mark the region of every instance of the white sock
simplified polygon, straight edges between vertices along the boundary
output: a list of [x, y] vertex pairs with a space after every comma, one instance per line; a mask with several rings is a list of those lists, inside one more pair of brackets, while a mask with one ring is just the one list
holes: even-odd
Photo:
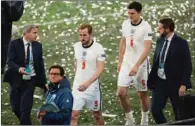
[[139, 125], [148, 125], [148, 119], [149, 111], [145, 112], [142, 111], [142, 115], [141, 124]]
[[142, 111], [142, 117], [148, 117], [149, 113], [149, 111], [145, 112]]
[[127, 119], [128, 118], [132, 118], [133, 116], [133, 111], [128, 112], [130, 113], [125, 113]]
[[132, 125], [135, 123], [135, 120], [133, 116], [133, 111], [128, 112], [130, 113], [125, 113], [127, 119], [127, 123], [125, 124]]

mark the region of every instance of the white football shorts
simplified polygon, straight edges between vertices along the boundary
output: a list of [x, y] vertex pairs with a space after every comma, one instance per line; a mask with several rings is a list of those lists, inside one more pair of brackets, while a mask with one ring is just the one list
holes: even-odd
[[134, 76], [129, 76], [129, 73], [131, 69], [134, 66], [127, 63], [128, 62], [123, 62], [121, 66], [120, 72], [119, 72], [117, 85], [123, 87], [129, 87], [129, 86], [134, 84], [137, 90], [140, 91], [147, 91], [147, 84], [148, 72], [148, 68], [147, 63], [145, 66], [145, 64], [140, 66], [136, 75]]
[[87, 92], [82, 92], [75, 90], [77, 91], [73, 91], [72, 93], [74, 98], [73, 106], [73, 110], [82, 110], [85, 105], [88, 109], [95, 111], [97, 111], [101, 110], [102, 104], [101, 91], [99, 90], [90, 90], [92, 91], [88, 90]]

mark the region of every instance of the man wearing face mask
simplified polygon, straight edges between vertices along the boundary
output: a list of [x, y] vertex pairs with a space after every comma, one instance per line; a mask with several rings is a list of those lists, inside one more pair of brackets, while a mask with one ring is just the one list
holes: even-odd
[[104, 125], [104, 121], [101, 110], [102, 99], [101, 98], [101, 91], [99, 79], [100, 75], [102, 74], [104, 69], [105, 53], [103, 48], [101, 44], [96, 42], [92, 37], [92, 26], [88, 24], [84, 24], [79, 27], [79, 29], [80, 41], [74, 44], [74, 48], [76, 63], [75, 67], [76, 71], [76, 72], [73, 84], [73, 98], [74, 96], [73, 109], [72, 114], [71, 125], [77, 125], [80, 112], [85, 104], [88, 109], [89, 109], [93, 111], [93, 115], [95, 119], [95, 125]]
[[160, 36], [157, 41], [155, 52], [153, 59], [153, 64], [148, 80], [148, 88], [153, 91], [152, 92], [152, 100], [151, 111], [153, 116], [156, 123], [159, 124], [167, 122], [167, 121], [163, 113], [163, 110], [166, 104], [168, 98], [170, 99], [174, 112], [175, 116], [175, 120], [179, 120], [179, 103], [179, 96], [184, 96], [187, 89], [192, 87], [191, 84], [190, 80], [192, 69], [192, 65], [191, 61], [190, 52], [187, 41], [184, 39], [178, 36], [174, 31], [175, 26], [173, 20], [169, 18], [164, 18], [159, 21], [158, 27], [158, 31], [160, 35]]

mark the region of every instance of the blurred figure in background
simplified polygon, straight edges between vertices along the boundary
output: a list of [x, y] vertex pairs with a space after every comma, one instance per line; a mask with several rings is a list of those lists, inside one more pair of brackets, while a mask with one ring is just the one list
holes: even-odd
[[23, 13], [24, 7], [24, 2], [22, 1], [1, 1], [1, 58], [1, 71], [2, 75], [4, 72], [4, 68], [6, 63], [7, 57], [7, 52], [9, 43], [11, 39], [12, 29], [12, 22], [14, 21], [18, 21], [21, 17]]

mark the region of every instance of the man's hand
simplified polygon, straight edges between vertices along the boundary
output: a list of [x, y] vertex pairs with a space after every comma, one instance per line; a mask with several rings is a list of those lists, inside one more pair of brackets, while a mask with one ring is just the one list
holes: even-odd
[[117, 72], [120, 72], [121, 67], [121, 63], [118, 63], [117, 68]]
[[22, 74], [28, 74], [25, 72], [25, 68], [24, 67], [20, 67], [19, 69], [19, 73]]
[[49, 84], [45, 84], [45, 87], [48, 91], [49, 89]]
[[44, 111], [40, 111], [38, 114], [37, 112], [37, 116], [40, 122], [42, 121], [44, 115], [45, 116], [46, 115], [46, 111], [42, 110]]
[[186, 86], [185, 85], [181, 85], [179, 89], [179, 96], [184, 96], [186, 91]]
[[46, 83], [42, 89], [43, 93], [45, 94], [49, 89], [48, 83], [47, 85]]
[[81, 84], [78, 89], [78, 90], [83, 92], [84, 91], [88, 88], [90, 84], [86, 82], [82, 84]]
[[135, 64], [129, 73], [129, 76], [135, 76], [137, 74], [138, 70], [139, 67], [136, 65]]

